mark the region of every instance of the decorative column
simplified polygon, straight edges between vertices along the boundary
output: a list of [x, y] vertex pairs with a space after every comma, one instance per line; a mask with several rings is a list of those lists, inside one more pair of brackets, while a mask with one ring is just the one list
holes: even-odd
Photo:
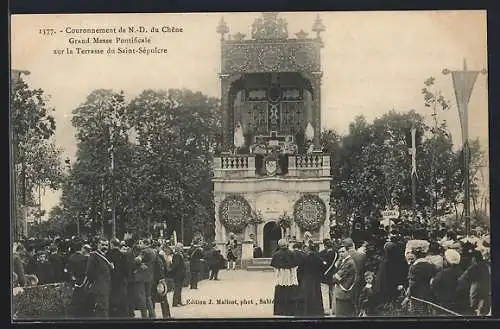
[[215, 242], [218, 248], [224, 256], [226, 253], [226, 231], [224, 226], [220, 221], [219, 214], [219, 210], [220, 204], [222, 201], [224, 197], [223, 195], [218, 195], [214, 197], [215, 215]]
[[230, 87], [229, 76], [228, 74], [220, 74], [221, 84], [221, 112], [222, 122], [222, 151], [229, 151], [231, 147], [232, 143], [232, 138], [231, 119], [229, 113], [230, 108], [229, 103], [229, 91]]
[[323, 73], [321, 72], [312, 72], [311, 77], [311, 82], [313, 94], [313, 102], [312, 106], [313, 110], [312, 117], [313, 115], [313, 120], [312, 124], [314, 129], [314, 144], [316, 148], [320, 148], [321, 144], [320, 145], [321, 129], [321, 80]]
[[232, 84], [237, 80], [241, 78], [242, 74], [223, 74], [219, 74], [221, 82], [221, 103], [222, 128], [223, 134], [222, 147], [223, 151], [228, 151], [232, 150], [233, 145], [234, 131], [234, 114], [233, 107], [230, 101], [231, 99], [231, 93], [230, 93]]

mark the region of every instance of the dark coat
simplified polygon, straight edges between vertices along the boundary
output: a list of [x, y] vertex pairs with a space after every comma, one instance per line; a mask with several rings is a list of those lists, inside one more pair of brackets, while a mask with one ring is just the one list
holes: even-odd
[[36, 268], [35, 275], [37, 276], [39, 285], [54, 283], [54, 270], [49, 260], [39, 260], [36, 264]]
[[407, 286], [408, 269], [408, 265], [404, 257], [403, 251], [394, 243], [387, 243], [384, 249], [385, 254], [383, 259], [379, 266], [375, 279], [373, 287], [375, 296], [374, 297], [376, 303], [380, 305], [390, 302], [394, 302], [399, 297], [400, 293], [397, 288], [400, 285]]
[[371, 286], [366, 286], [361, 289], [359, 296], [359, 304], [360, 310], [365, 310], [367, 315], [371, 315], [373, 311], [374, 306], [373, 295], [374, 297], [373, 287]]
[[92, 283], [92, 293], [99, 295], [109, 295], [111, 288], [111, 273], [112, 269], [109, 260], [103, 255], [98, 251], [91, 253], [88, 260], [86, 274], [87, 280]]
[[220, 259], [219, 255], [220, 255], [214, 247], [206, 252], [206, 261], [209, 267], [213, 267], [220, 266]]
[[323, 265], [322, 271], [323, 275], [322, 282], [328, 284], [332, 284], [333, 280], [333, 276], [336, 271], [335, 264], [338, 258], [338, 253], [333, 249], [323, 249], [319, 254], [320, 258], [322, 259]]
[[63, 255], [59, 252], [54, 252], [56, 253], [51, 253], [48, 258], [51, 265], [53, 269], [53, 279], [52, 277], [53, 282], [63, 282], [65, 278], [64, 277], [64, 259]]
[[459, 284], [459, 290], [467, 292], [470, 299], [470, 303], [473, 311], [474, 310], [479, 307], [480, 302], [483, 301], [488, 309], [491, 302], [491, 277], [489, 264], [483, 260], [479, 262], [473, 262], [458, 280]]
[[303, 265], [305, 262], [306, 254], [304, 251], [300, 250], [295, 250], [294, 253], [295, 256], [297, 261], [298, 266], [297, 273], [297, 278], [299, 285], [300, 286], [303, 276], [304, 267]]
[[352, 257], [348, 256], [347, 258], [341, 261], [338, 271], [335, 274], [333, 278], [333, 283], [335, 284], [334, 291], [334, 295], [336, 299], [343, 300], [350, 300], [354, 302], [353, 290], [356, 280], [356, 268], [355, 263]]
[[201, 247], [194, 247], [190, 252], [189, 263], [190, 261], [190, 271], [193, 272], [198, 272], [202, 271], [202, 267], [203, 251]]
[[408, 276], [409, 288], [409, 296], [416, 297], [421, 299], [430, 300], [432, 299], [432, 293], [430, 285], [430, 280], [435, 276], [436, 272], [436, 266], [427, 261], [423, 260], [418, 260], [410, 267]]
[[432, 282], [431, 287], [434, 294], [435, 299], [438, 304], [444, 307], [456, 312], [460, 312], [461, 308], [459, 304], [464, 300], [459, 295], [459, 289], [457, 289], [458, 284], [458, 280], [462, 273], [460, 266], [454, 266], [450, 267], [447, 267], [440, 271], [435, 277]]
[[72, 280], [74, 280], [76, 284], [80, 285], [83, 281], [85, 277], [88, 259], [89, 257], [84, 255], [80, 253], [74, 253], [68, 258], [66, 269]]
[[142, 258], [142, 263], [146, 265], [148, 267], [144, 269], [147, 281], [152, 282], [154, 279], [154, 268], [157, 254], [155, 250], [149, 247], [145, 247], [142, 251], [140, 255]]
[[172, 256], [172, 262], [168, 276], [177, 282], [183, 282], [184, 279], [186, 274], [186, 266], [184, 262], [184, 257], [180, 254], [175, 252]]
[[301, 281], [299, 287], [299, 304], [298, 315], [307, 316], [320, 316], [324, 315], [323, 299], [321, 289], [321, 282], [323, 278], [323, 262], [318, 253], [316, 252], [308, 252], [299, 266], [301, 269]]
[[126, 286], [128, 273], [128, 266], [125, 255], [117, 249], [112, 249], [105, 255], [112, 264], [113, 262], [114, 268], [111, 272], [111, 284], [113, 289], [122, 289]]

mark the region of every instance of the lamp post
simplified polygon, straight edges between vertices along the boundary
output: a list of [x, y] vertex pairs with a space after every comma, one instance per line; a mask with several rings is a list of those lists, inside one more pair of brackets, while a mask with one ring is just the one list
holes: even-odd
[[467, 69], [466, 58], [463, 61], [463, 70], [452, 70], [444, 69], [442, 73], [446, 75], [451, 73], [452, 77], [461, 127], [462, 136], [463, 152], [462, 150], [463, 158], [464, 186], [464, 203], [465, 225], [465, 234], [468, 236], [470, 232], [470, 169], [470, 158], [469, 160], [470, 153], [468, 141], [468, 105], [476, 79], [479, 73], [485, 74], [488, 72], [484, 69], [480, 71]]
[[[14, 145], [14, 143], [19, 144], [19, 137], [14, 135], [13, 120], [14, 109], [11, 107], [10, 116], [10, 142], [9, 148], [10, 156], [14, 165], [10, 172], [11, 192], [12, 212], [14, 220], [14, 233], [15, 237], [20, 238], [25, 231], [26, 233], [26, 214], [25, 203], [26, 194], [25, 179], [24, 175], [25, 171], [24, 165], [24, 161], [21, 157], [21, 172], [23, 176], [22, 178], [21, 195], [21, 203], [19, 200], [17, 194], [17, 170], [16, 166], [17, 162], [16, 153], [13, 148], [16, 147], [19, 149], [19, 145]], [[11, 94], [13, 91], [13, 87], [21, 82], [21, 74], [29, 75], [31, 71], [15, 69], [11, 69]], [[21, 210], [21, 214], [19, 214], [19, 210]]]

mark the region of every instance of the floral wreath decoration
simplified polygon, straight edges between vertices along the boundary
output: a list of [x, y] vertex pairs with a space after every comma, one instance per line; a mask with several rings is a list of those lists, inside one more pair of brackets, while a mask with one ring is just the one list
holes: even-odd
[[304, 195], [295, 203], [293, 216], [295, 221], [300, 228], [304, 230], [311, 231], [315, 231], [319, 229], [324, 222], [326, 218], [326, 207], [324, 203], [321, 198], [315, 195], [307, 194]]
[[[228, 195], [222, 202], [219, 208], [219, 218], [221, 222], [229, 231], [238, 233], [242, 232], [244, 228], [248, 225], [249, 218], [251, 217], [251, 207], [245, 198], [239, 195]], [[236, 216], [231, 216], [229, 213], [230, 209], [234, 211], [235, 208], [241, 213]]]

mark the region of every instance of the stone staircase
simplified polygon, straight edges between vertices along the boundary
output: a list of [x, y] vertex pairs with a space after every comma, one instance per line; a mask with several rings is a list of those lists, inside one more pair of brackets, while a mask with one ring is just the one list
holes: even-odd
[[254, 258], [249, 260], [247, 267], [247, 271], [273, 271], [273, 269], [270, 265], [271, 261], [271, 258]]

